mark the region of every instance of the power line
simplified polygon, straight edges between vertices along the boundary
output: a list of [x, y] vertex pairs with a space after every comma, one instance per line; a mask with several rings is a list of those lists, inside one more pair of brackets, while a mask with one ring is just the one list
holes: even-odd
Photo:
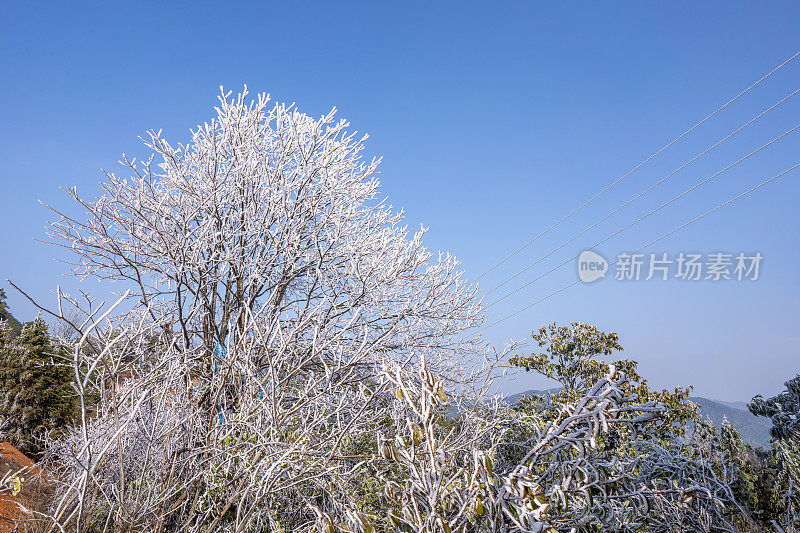
[[579, 233], [550, 251], [543, 256], [508, 278], [488, 291], [483, 294], [487, 296], [521, 275], [542, 261], [600, 224], [650, 191], [689, 165], [738, 133], [775, 108], [789, 99], [800, 91], [800, 89], [794, 91], [744, 124], [734, 131], [668, 174], [634, 197], [618, 207]]
[[[726, 206], [792, 171], [800, 167], [800, 162], [777, 175], [764, 181], [748, 190], [736, 196], [695, 218], [649, 242], [631, 253], [632, 255], [657, 242], [673, 234], [691, 224], [716, 211]], [[478, 330], [479, 333], [519, 314], [544, 301], [556, 295], [581, 282], [582, 281], [578, 280], [569, 284], [526, 306]], [[616, 265], [617, 261], [616, 261], [608, 266]]]
[[752, 84], [702, 120], [671, 141], [666, 145], [643, 161], [582, 204], [547, 228], [536, 236], [475, 278], [475, 282], [501, 265], [532, 244], [541, 237], [556, 227], [599, 197], [640, 168], [648, 162], [659, 155], [674, 144], [687, 135], [762, 82], [800, 55], [799, 51], [754, 83]]
[[[787, 131], [753, 151], [703, 180], [651, 211], [591, 246], [593, 248], [607, 241], [657, 212], [726, 171], [779, 140], [800, 128], [800, 123], [793, 128]], [[492, 307], [494, 305], [527, 287], [565, 265], [579, 256], [575, 256], [565, 261], [531, 281], [517, 288], [500, 298], [488, 304], [486, 308]]]

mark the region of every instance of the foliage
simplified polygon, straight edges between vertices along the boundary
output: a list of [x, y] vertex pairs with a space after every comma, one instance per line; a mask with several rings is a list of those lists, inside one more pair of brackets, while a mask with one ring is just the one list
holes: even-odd
[[786, 390], [774, 397], [765, 400], [760, 394], [754, 397], [748, 406], [753, 415], [769, 417], [772, 422], [773, 426], [771, 431], [772, 437], [779, 440], [800, 440], [800, 375], [798, 375], [785, 383]]
[[[545, 397], [525, 397], [520, 402], [523, 408], [556, 412], [565, 401], [573, 401], [595, 384], [600, 377], [609, 373], [611, 365], [598, 359], [599, 356], [608, 356], [623, 349], [616, 333], [604, 333], [595, 326], [575, 322], [568, 326], [559, 326], [554, 323], [543, 327], [531, 336], [544, 352], [527, 356], [515, 356], [510, 359], [510, 364], [529, 371], [533, 370], [561, 384], [563, 389], [556, 394]], [[617, 371], [624, 372], [629, 379], [625, 386], [626, 393], [632, 394], [641, 402], [655, 402], [663, 405], [665, 409], [662, 415], [662, 432], [668, 435], [674, 432], [682, 435], [686, 423], [697, 418], [697, 407], [687, 399], [692, 389], [679, 387], [671, 391], [655, 391], [650, 389], [645, 379], [637, 373], [637, 362], [621, 358], [612, 363]]]
[[783, 439], [778, 442], [776, 446], [777, 471], [775, 488], [777, 489], [783, 507], [782, 522], [786, 530], [800, 530], [800, 442], [796, 439]]
[[62, 348], [51, 341], [47, 326], [40, 317], [24, 326], [20, 335], [12, 340], [8, 327], [0, 333], [0, 389], [0, 407], [6, 439], [16, 443], [19, 448], [28, 453], [39, 452], [39, 442], [48, 432], [63, 427], [75, 417], [77, 405], [75, 395], [70, 386], [73, 377], [70, 367], [65, 365], [60, 358], [63, 354]]
[[[532, 336], [544, 352], [528, 356], [518, 356], [511, 359], [512, 365], [539, 372], [564, 386], [558, 393], [541, 396], [523, 397], [516, 407], [521, 415], [551, 423], [571, 413], [573, 402], [595, 386], [603, 373], [620, 372], [627, 377], [620, 388], [631, 400], [655, 407], [652, 421], [632, 431], [629, 427], [609, 428], [608, 435], [596, 437], [589, 461], [601, 471], [593, 481], [590, 492], [599, 502], [592, 499], [583, 502], [583, 522], [571, 522], [579, 528], [607, 530], [636, 530], [641, 527], [653, 532], [678, 527], [682, 530], [704, 530], [711, 528], [732, 531], [752, 521], [743, 508], [738, 510], [733, 486], [739, 478], [727, 466], [728, 457], [717, 455], [713, 462], [682, 440], [687, 422], [697, 421], [697, 407], [687, 399], [691, 389], [677, 388], [673, 391], [653, 391], [638, 373], [636, 361], [624, 359], [608, 363], [597, 359], [622, 349], [617, 334], [601, 332], [597, 327], [575, 322], [569, 326], [548, 325]], [[626, 502], [625, 508], [613, 513], [614, 503]], [[517, 450], [520, 446], [510, 443], [505, 450]], [[560, 458], [553, 463], [563, 463], [565, 458]]]
[[743, 440], [753, 446], [767, 450], [771, 449], [770, 438], [770, 430], [772, 426], [769, 420], [762, 417], [755, 416], [748, 410], [735, 407], [703, 397], [693, 396], [688, 399], [699, 407], [700, 417], [709, 419], [716, 427], [721, 428], [727, 422], [739, 432]]
[[10, 329], [13, 337], [21, 333], [22, 325], [12, 314], [7, 304], [7, 296], [4, 289], [0, 288], [0, 323], [6, 322]]
[[501, 435], [496, 408], [465, 410], [456, 424], [447, 424], [443, 408], [449, 401], [442, 382], [422, 365], [416, 376], [406, 376], [398, 365], [386, 372], [386, 379], [394, 388], [399, 409], [407, 413], [404, 424], [395, 429], [394, 435], [378, 434], [379, 457], [395, 468], [378, 469], [378, 478], [385, 486], [384, 493], [388, 506], [388, 520], [399, 531], [425, 532], [488, 529], [503, 521], [502, 510], [498, 503], [498, 480], [493, 468], [494, 449]]
[[[499, 403], [466, 403], [457, 391], [446, 392], [446, 384], [420, 362], [412, 375], [399, 363], [388, 364], [378, 377], [353, 389], [328, 389], [324, 403], [314, 403], [309, 395], [316, 387], [304, 392], [301, 408], [293, 401], [264, 401], [262, 384], [245, 387], [240, 373], [226, 365], [220, 385], [236, 387], [242, 402], [219, 409], [212, 432], [205, 431], [202, 411], [196, 411], [204, 389], [186, 381], [187, 372], [171, 357], [120, 383], [95, 419], [51, 444], [50, 460], [62, 479], [72, 480], [52, 517], [61, 523], [71, 523], [86, 513], [85, 523], [96, 523], [113, 515], [116, 524], [131, 528], [171, 528], [180, 526], [204, 532], [206, 523], [227, 530], [248, 519], [250, 528], [363, 532], [396, 530], [419, 532], [469, 531], [664, 530], [735, 530], [725, 506], [733, 501], [731, 476], [715, 471], [714, 463], [656, 439], [630, 438], [625, 446], [608, 447], [613, 435], [649, 435], [660, 431], [665, 407], [655, 402], [637, 403], [637, 397], [626, 393], [629, 378], [613, 367], [574, 403], [565, 403], [556, 417], [510, 411]], [[526, 425], [533, 437], [516, 463], [498, 461], [510, 422]], [[97, 484], [101, 495], [122, 491], [125, 499], [80, 499], [83, 492], [68, 488]], [[354, 412], [362, 413], [337, 439], [328, 438], [337, 417]], [[74, 461], [74, 451], [87, 445], [93, 454]], [[236, 361], [241, 364], [255, 346], [245, 346]], [[138, 352], [132, 347], [106, 351], [118, 354]], [[141, 354], [149, 354], [149, 341], [141, 344]], [[175, 345], [157, 346], [169, 355]], [[456, 419], [448, 416], [449, 407], [455, 407]], [[277, 412], [280, 424], [270, 422]]]
[[[774, 397], [765, 399], [760, 395], [755, 396], [748, 406], [751, 412], [758, 416], [768, 417], [772, 423], [771, 433], [774, 444], [769, 463], [770, 467], [766, 472], [773, 488], [773, 499], [770, 511], [781, 516], [775, 518], [776, 523], [781, 523], [786, 530], [800, 530], [800, 374], [785, 383], [786, 390]], [[774, 512], [775, 507], [778, 511]]]
[[191, 141], [174, 147], [154, 131], [145, 142], [154, 155], [143, 164], [126, 159], [130, 179], [107, 173], [101, 198], [91, 200], [66, 192], [88, 212], [82, 220], [55, 209], [52, 238], [75, 254], [76, 273], [114, 281], [128, 290], [109, 308], [59, 293], [57, 317], [72, 330], [69, 354], [81, 411], [75, 423], [49, 440], [44, 462], [60, 486], [46, 517], [55, 529], [78, 531], [414, 532], [707, 531], [734, 531], [751, 522], [735, 495], [748, 490], [730, 456], [707, 453], [680, 438], [686, 421], [695, 417], [687, 390], [651, 391], [631, 360], [606, 363], [598, 359], [621, 349], [617, 336], [583, 324], [544, 327], [535, 338], [545, 353], [512, 359], [514, 364], [558, 380], [565, 389], [549, 399], [531, 399], [519, 410], [510, 409], [491, 395], [496, 362], [502, 360], [474, 330], [485, 319], [478, 295], [448, 255], [433, 256], [422, 244], [423, 231], [411, 233], [402, 224], [402, 217], [379, 199], [376, 160], [362, 160], [363, 144], [332, 111], [317, 120], [261, 95], [251, 100], [246, 91], [232, 99], [224, 92], [214, 119], [193, 131]]
[[538, 333], [533, 333], [532, 337], [540, 348], [545, 348], [545, 352], [528, 356], [518, 356], [511, 358], [510, 363], [515, 366], [522, 367], [527, 371], [534, 370], [545, 376], [558, 382], [566, 389], [573, 390], [585, 389], [604, 374], [603, 363], [596, 360], [597, 355], [608, 355], [617, 350], [622, 350], [617, 333], [602, 333], [597, 327], [575, 322], [570, 327], [554, 324], [541, 327]]
[[[463, 332], [484, 320], [474, 287], [467, 285], [452, 256], [434, 257], [422, 244], [423, 231], [409, 232], [399, 214], [379, 198], [376, 160], [363, 160], [364, 138], [347, 131], [348, 124], [331, 113], [315, 119], [261, 95], [251, 99], [246, 91], [234, 98], [222, 93], [215, 118], [194, 130], [189, 143], [173, 146], [154, 131], [145, 142], [154, 155], [143, 163], [125, 159], [130, 178], [107, 174], [100, 199], [83, 199], [74, 189], [66, 192], [88, 212], [84, 221], [55, 209], [58, 217], [50, 229], [54, 240], [74, 253], [77, 274], [112, 280], [129, 289], [112, 312], [61, 294], [58, 316], [75, 329], [72, 357], [82, 408], [80, 423], [52, 442], [46, 459], [63, 483], [51, 520], [79, 529], [108, 518], [133, 529], [244, 530], [309, 530], [329, 515], [346, 524], [349, 510], [374, 499], [363, 495], [376, 485], [363, 479], [371, 449], [378, 427], [394, 428], [382, 369], [393, 362], [414, 367], [423, 359], [465, 402], [475, 404], [488, 387], [492, 364], [474, 372], [475, 362], [491, 356], [486, 341]], [[90, 394], [98, 394], [97, 412], [89, 412]], [[63, 310], [73, 306], [77, 320]]]

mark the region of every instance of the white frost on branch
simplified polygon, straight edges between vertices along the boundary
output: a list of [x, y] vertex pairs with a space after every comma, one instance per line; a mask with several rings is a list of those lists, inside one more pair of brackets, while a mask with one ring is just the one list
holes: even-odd
[[[144, 141], [154, 154], [143, 165], [124, 158], [130, 177], [106, 174], [101, 197], [92, 201], [66, 191], [88, 213], [81, 220], [54, 208], [53, 240], [73, 253], [75, 274], [116, 281], [127, 287], [115, 314], [86, 297], [83, 302], [59, 294], [57, 317], [74, 330], [69, 341], [82, 415], [76, 425], [48, 444], [46, 463], [59, 481], [58, 497], [47, 518], [52, 530], [215, 531], [307, 531], [372, 533], [378, 530], [535, 532], [619, 524], [654, 525], [648, 509], [660, 509], [664, 530], [714, 522], [727, 489], [710, 471], [668, 448], [650, 448], [626, 462], [598, 445], [614, 426], [645, 432], [664, 408], [625, 394], [625, 376], [612, 371], [550, 423], [522, 419], [498, 402], [487, 401], [497, 358], [473, 329], [485, 320], [475, 287], [467, 284], [452, 255], [433, 256], [422, 244], [423, 231], [409, 232], [399, 214], [378, 197], [377, 160], [365, 160], [363, 140], [332, 112], [315, 120], [262, 94], [250, 99], [246, 90], [235, 98], [222, 94], [215, 118], [194, 131], [190, 142], [173, 146], [155, 131]], [[497, 456], [514, 423], [533, 435], [519, 461], [500, 464]], [[673, 472], [681, 486], [658, 486], [658, 472]]]

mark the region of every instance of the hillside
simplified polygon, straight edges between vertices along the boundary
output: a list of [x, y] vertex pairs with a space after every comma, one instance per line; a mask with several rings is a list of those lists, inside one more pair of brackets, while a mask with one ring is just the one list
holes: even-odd
[[7, 473], [15, 473], [25, 480], [22, 485], [22, 490], [18, 495], [13, 495], [7, 490], [3, 490], [0, 494], [0, 533], [6, 533], [24, 531], [31, 531], [31, 529], [19, 526], [19, 521], [26, 517], [26, 509], [40, 511], [45, 509], [53, 496], [55, 485], [50, 477], [34, 465], [33, 461], [8, 442], [0, 442], [0, 478]]
[[[724, 402], [701, 397], [691, 397], [690, 400], [698, 405], [702, 416], [711, 420], [714, 425], [718, 427], [722, 424], [723, 419], [727, 418], [728, 422], [739, 431], [743, 440], [755, 446], [769, 448], [770, 429], [772, 424], [766, 417], [757, 417], [746, 410], [746, 402]], [[506, 400], [510, 404], [515, 404], [524, 395], [536, 395], [540, 396], [557, 393], [560, 389], [554, 388], [546, 390], [530, 390], [508, 396]]]
[[726, 417], [728, 422], [739, 431], [743, 440], [753, 445], [769, 448], [770, 429], [773, 425], [767, 417], [758, 417], [746, 410], [734, 407], [730, 404], [737, 405], [741, 402], [730, 402], [726, 403], [701, 397], [693, 397], [689, 398], [700, 407], [701, 415], [711, 420], [718, 428]]

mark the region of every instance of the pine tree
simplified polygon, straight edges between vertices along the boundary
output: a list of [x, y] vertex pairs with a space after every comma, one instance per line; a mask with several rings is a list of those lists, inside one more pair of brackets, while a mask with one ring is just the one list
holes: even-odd
[[27, 323], [18, 337], [11, 342], [8, 333], [0, 343], [0, 413], [3, 419], [3, 427], [7, 439], [17, 444], [22, 450], [30, 453], [38, 451], [37, 440], [49, 431], [62, 427], [72, 419], [76, 412], [76, 402], [70, 384], [73, 377], [69, 368], [58, 364], [59, 347], [52, 344], [45, 321], [38, 317], [34, 322]]
[[6, 301], [7, 299], [4, 289], [0, 288], [0, 322], [4, 322], [10, 330], [12, 336], [19, 334], [22, 328], [22, 324], [12, 315]]
[[760, 395], [755, 396], [748, 405], [750, 411], [757, 416], [762, 416], [770, 418], [773, 424], [771, 435], [774, 440], [789, 440], [800, 441], [800, 374], [784, 383], [786, 390], [771, 398], [765, 399]]

